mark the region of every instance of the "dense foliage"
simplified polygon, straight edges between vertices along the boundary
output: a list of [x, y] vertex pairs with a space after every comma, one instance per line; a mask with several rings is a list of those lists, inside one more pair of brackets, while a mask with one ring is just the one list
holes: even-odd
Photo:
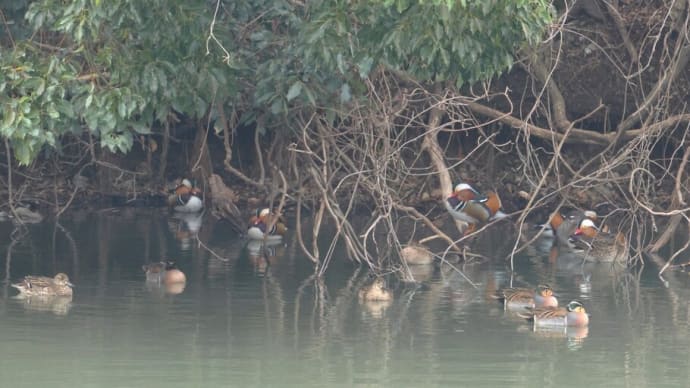
[[128, 152], [135, 134], [155, 131], [156, 126], [174, 115], [201, 118], [208, 112], [216, 116], [216, 106], [228, 106], [238, 112], [243, 123], [252, 123], [264, 115], [273, 123], [285, 121], [289, 109], [337, 106], [361, 95], [361, 84], [378, 65], [388, 67], [420, 81], [450, 80], [457, 85], [488, 78], [511, 67], [514, 52], [522, 45], [539, 41], [545, 26], [551, 20], [548, 0], [377, 1], [373, 2], [315, 1], [306, 3], [280, 0], [211, 2], [198, 0], [72, 0], [67, 2], [50, 0], [0, 0], [6, 34], [0, 52], [0, 134], [7, 139], [20, 163], [29, 164], [47, 144], [58, 151], [63, 134], [92, 135], [110, 150]]

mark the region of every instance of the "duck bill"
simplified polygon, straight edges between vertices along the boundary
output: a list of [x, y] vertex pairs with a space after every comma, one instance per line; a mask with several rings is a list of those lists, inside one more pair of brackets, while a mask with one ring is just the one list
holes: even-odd
[[66, 285], [70, 287], [70, 288], [74, 288], [75, 287], [73, 283], [70, 282], [66, 282]]

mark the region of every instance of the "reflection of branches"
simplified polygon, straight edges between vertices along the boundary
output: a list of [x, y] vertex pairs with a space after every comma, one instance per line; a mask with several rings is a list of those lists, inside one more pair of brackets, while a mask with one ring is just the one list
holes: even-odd
[[56, 220], [54, 225], [55, 225], [53, 236], [53, 252], [57, 252], [56, 245], [55, 230], [59, 229], [64, 235], [67, 239], [69, 243], [72, 252], [73, 264], [73, 275], [76, 279], [78, 277], [79, 261], [79, 257], [77, 245], [70, 232], [67, 230]]
[[6, 299], [8, 296], [8, 288], [10, 285], [12, 252], [15, 245], [22, 240], [28, 234], [28, 230], [25, 226], [17, 224], [10, 235], [10, 243], [7, 248], [6, 256], [4, 286], [4, 298]]
[[[325, 289], [323, 278], [315, 276], [317, 274], [313, 274], [303, 281], [298, 288], [295, 299], [294, 322], [295, 344], [299, 342], [300, 327], [299, 323], [302, 317], [301, 308], [301, 304], [305, 291], [310, 285], [314, 285], [314, 300], [313, 313], [320, 310], [320, 314], [314, 314], [313, 319], [318, 317], [321, 322], [326, 318], [324, 312], [327, 301], [324, 289]], [[323, 327], [320, 323], [317, 327]]]

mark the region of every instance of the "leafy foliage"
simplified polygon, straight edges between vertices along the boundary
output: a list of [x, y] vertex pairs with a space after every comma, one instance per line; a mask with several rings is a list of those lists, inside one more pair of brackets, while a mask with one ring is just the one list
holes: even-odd
[[[87, 131], [99, 138], [102, 146], [114, 151], [127, 152], [132, 145], [134, 133], [148, 133], [155, 120], [163, 120], [173, 111], [192, 116], [200, 116], [207, 110], [215, 90], [228, 86], [222, 63], [208, 60], [204, 55], [203, 41], [210, 20], [205, 4], [197, 2], [156, 0], [151, 2], [123, 1], [106, 2], [85, 0], [70, 1], [66, 6], [59, 2], [45, 0], [32, 2], [24, 8], [25, 26], [34, 32], [33, 38], [14, 42], [11, 51], [3, 51], [0, 61], [3, 71], [0, 77], [0, 102], [2, 109], [1, 134], [10, 141], [20, 163], [28, 164], [45, 144], [55, 146], [57, 137], [69, 132], [80, 134]], [[17, 17], [15, 24], [23, 22]]]
[[59, 3], [53, 0], [0, 0], [0, 7], [9, 22], [11, 38], [3, 40], [0, 55], [0, 134], [11, 143], [16, 158], [25, 165], [35, 158], [44, 145], [58, 147], [61, 135], [89, 133], [99, 139], [102, 146], [114, 151], [128, 152], [135, 133], [146, 133], [173, 114], [200, 118], [208, 112], [214, 118], [218, 104], [232, 107], [242, 115], [242, 123], [250, 123], [262, 116], [274, 121], [287, 121], [289, 109], [339, 106], [363, 95], [364, 81], [379, 65], [405, 73], [421, 81], [451, 80], [458, 85], [491, 77], [510, 67], [514, 50], [524, 43], [537, 42], [550, 18], [548, 1], [542, 0], [391, 0], [360, 2], [317, 0], [303, 3], [281, 0], [245, 0], [213, 2], [198, 0], [73, 0]]

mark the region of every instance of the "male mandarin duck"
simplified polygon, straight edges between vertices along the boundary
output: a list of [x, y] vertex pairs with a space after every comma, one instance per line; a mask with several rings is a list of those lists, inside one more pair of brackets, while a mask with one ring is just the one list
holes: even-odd
[[168, 204], [177, 212], [181, 212], [192, 213], [201, 211], [203, 208], [203, 194], [201, 190], [193, 185], [188, 179], [183, 179], [174, 191], [175, 192], [168, 197]]
[[569, 212], [565, 215], [559, 212], [552, 213], [548, 224], [538, 225], [538, 227], [544, 229], [544, 235], [548, 237], [551, 236], [557, 244], [571, 248], [574, 248], [573, 243], [569, 241], [571, 236], [585, 219], [588, 219], [595, 223], [597, 219], [596, 212], [589, 210], [584, 211], [574, 210]]
[[578, 301], [572, 300], [566, 307], [556, 308], [537, 308], [525, 313], [519, 313], [520, 316], [533, 322], [534, 327], [584, 327], [588, 325], [589, 321], [589, 317], [583, 305]]
[[551, 287], [546, 284], [540, 284], [535, 289], [527, 288], [509, 288], [501, 290], [496, 298], [504, 300], [504, 310], [511, 310], [527, 308], [553, 308], [558, 307], [558, 302]]
[[382, 278], [377, 278], [371, 285], [363, 287], [364, 288], [360, 289], [358, 294], [360, 301], [388, 301], [392, 300], [393, 296], [391, 291], [387, 290], [386, 287], [385, 280]]
[[[263, 208], [255, 215], [251, 217], [247, 235], [250, 239], [257, 240], [279, 240], [286, 233], [287, 228], [282, 217], [271, 212], [270, 208]], [[269, 228], [272, 223], [272, 226]]]
[[156, 263], [145, 264], [141, 267], [146, 274], [147, 281], [161, 282], [166, 284], [173, 283], [182, 283], [186, 282], [186, 275], [180, 270], [179, 270], [175, 262], [167, 260]]
[[69, 280], [68, 276], [63, 273], [58, 273], [53, 278], [41, 276], [26, 276], [19, 282], [11, 285], [20, 291], [20, 296], [32, 297], [30, 296], [41, 296], [45, 297], [60, 296], [72, 296], [73, 292], [72, 289], [74, 286]]
[[628, 260], [629, 248], [625, 235], [620, 232], [615, 234], [601, 231], [597, 228], [592, 220], [584, 219], [579, 226], [571, 236], [569, 240], [575, 247], [584, 251], [586, 260], [605, 262], [622, 262]]
[[453, 192], [444, 202], [445, 205], [450, 214], [456, 219], [468, 223], [472, 230], [478, 224], [483, 224], [495, 219], [503, 218], [508, 216], [501, 210], [501, 203], [500, 199], [496, 193], [492, 191], [484, 195], [467, 183], [461, 183], [456, 185]]

